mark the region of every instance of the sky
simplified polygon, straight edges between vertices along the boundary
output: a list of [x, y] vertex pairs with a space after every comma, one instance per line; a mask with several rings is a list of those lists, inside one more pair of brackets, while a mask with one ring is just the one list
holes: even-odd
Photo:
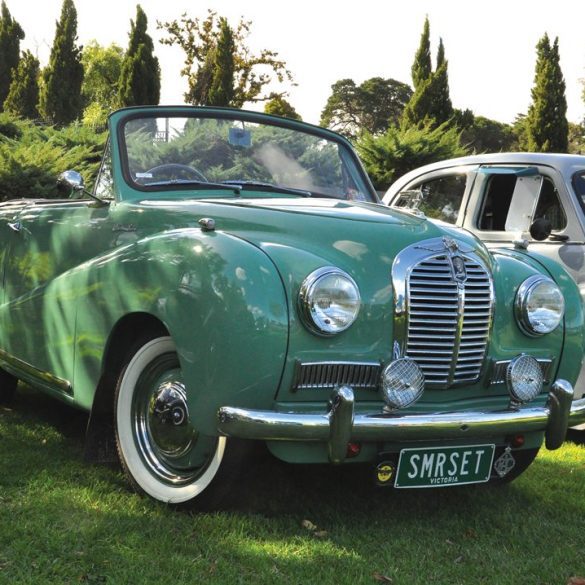
[[[553, 39], [558, 36], [562, 70], [565, 78], [569, 121], [580, 122], [585, 116], [585, 104], [581, 96], [585, 74], [585, 4], [567, 0], [493, 0], [486, 2], [451, 0], [361, 0], [297, 0], [290, 2], [215, 0], [140, 0], [149, 20], [149, 32], [155, 41], [155, 51], [162, 69], [161, 104], [181, 104], [187, 87], [186, 79], [180, 76], [184, 55], [181, 49], [158, 44], [163, 32], [156, 29], [156, 21], [176, 20], [185, 12], [190, 17], [205, 18], [209, 7], [227, 18], [233, 26], [242, 18], [253, 22], [248, 44], [254, 52], [264, 48], [277, 51], [294, 75], [296, 87], [274, 86], [290, 90], [289, 100], [306, 122], [317, 123], [332, 86], [338, 79], [351, 78], [358, 84], [371, 77], [391, 78], [411, 84], [410, 70], [426, 16], [430, 22], [432, 55], [434, 60], [440, 36], [443, 40], [448, 61], [451, 98], [455, 108], [470, 109], [476, 114], [510, 124], [519, 113], [525, 113], [530, 105], [536, 56], [535, 46], [545, 32]], [[81, 45], [94, 39], [104, 46], [114, 42], [126, 48], [131, 19], [135, 18], [136, 2], [125, 0], [74, 0], [78, 13], [78, 40]], [[6, 0], [9, 10], [25, 31], [26, 37], [20, 47], [30, 49], [40, 60], [43, 67], [47, 62], [63, 0]]]

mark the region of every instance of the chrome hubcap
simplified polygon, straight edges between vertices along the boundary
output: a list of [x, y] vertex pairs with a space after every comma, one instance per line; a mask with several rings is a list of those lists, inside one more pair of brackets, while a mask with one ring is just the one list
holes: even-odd
[[212, 458], [218, 443], [217, 437], [201, 436], [191, 423], [187, 401], [187, 394], [176, 354], [170, 353], [159, 356], [144, 369], [136, 384], [133, 400], [133, 427], [134, 439], [140, 455], [150, 472], [160, 480], [170, 485], [180, 486], [191, 482], [204, 472]]
[[196, 437], [196, 433], [190, 422], [187, 404], [185, 385], [176, 381], [168, 381], [161, 384], [154, 392], [149, 406], [148, 419], [148, 424], [152, 441], [159, 451], [168, 457], [179, 457], [185, 454], [191, 447]]

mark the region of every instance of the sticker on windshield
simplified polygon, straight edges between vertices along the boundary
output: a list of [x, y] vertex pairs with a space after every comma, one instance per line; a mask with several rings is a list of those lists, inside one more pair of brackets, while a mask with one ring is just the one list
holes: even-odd
[[148, 172], [136, 172], [135, 175], [136, 178], [153, 178], [153, 174]]

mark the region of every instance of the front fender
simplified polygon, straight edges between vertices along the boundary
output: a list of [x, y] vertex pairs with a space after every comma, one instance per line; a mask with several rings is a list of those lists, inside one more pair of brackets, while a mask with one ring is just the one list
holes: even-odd
[[119, 320], [131, 313], [141, 312], [153, 315], [164, 324], [175, 343], [188, 390], [190, 411], [195, 426], [203, 433], [214, 433], [216, 429], [215, 413], [223, 404], [246, 405], [261, 408], [271, 407], [281, 376], [287, 348], [289, 319], [285, 292], [278, 272], [268, 256], [253, 245], [221, 232], [204, 232], [194, 228], [169, 231], [141, 240], [82, 265], [68, 277], [74, 281], [67, 284], [77, 295], [76, 365], [74, 383], [75, 396], [81, 405], [89, 408], [103, 367], [104, 351], [110, 335]]
[[[521, 271], [521, 265], [527, 265], [533, 268], [535, 272], [543, 273], [551, 277], [561, 289], [565, 300], [565, 313], [563, 324], [555, 331], [542, 337], [532, 339], [535, 344], [547, 345], [557, 339], [558, 349], [552, 353], [557, 359], [556, 377], [568, 380], [575, 385], [580, 371], [585, 350], [585, 341], [584, 314], [582, 301], [577, 284], [566, 270], [558, 263], [540, 254], [503, 248], [492, 250], [497, 263], [502, 268], [507, 265], [506, 273], [508, 277], [515, 280], [514, 286], [508, 285], [503, 288], [507, 292], [506, 303], [512, 311], [516, 291], [519, 285], [529, 274]], [[529, 339], [522, 334], [516, 333], [516, 346], [520, 338]], [[576, 397], [582, 396], [582, 389], [576, 388]], [[501, 323], [499, 330], [505, 329], [505, 324]], [[514, 331], [519, 331], [515, 323], [513, 327]], [[510, 310], [509, 315], [514, 315]]]

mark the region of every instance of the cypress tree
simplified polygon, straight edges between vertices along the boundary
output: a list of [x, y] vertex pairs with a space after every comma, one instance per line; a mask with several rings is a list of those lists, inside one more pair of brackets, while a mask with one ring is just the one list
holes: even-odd
[[208, 105], [219, 106], [231, 106], [234, 95], [234, 55], [236, 49], [232, 30], [226, 18], [222, 17], [219, 21], [219, 35], [213, 57], [213, 75], [208, 96]]
[[568, 152], [568, 122], [566, 116], [567, 105], [565, 94], [565, 83], [559, 61], [558, 36], [551, 47], [547, 33], [537, 43], [537, 61], [535, 71], [534, 85], [531, 93], [532, 101], [526, 120], [526, 130], [529, 150], [537, 152]]
[[25, 51], [21, 58], [13, 78], [4, 106], [5, 111], [23, 118], [36, 119], [39, 117], [37, 106], [39, 99], [39, 81], [40, 71], [39, 62], [30, 51]]
[[10, 85], [19, 62], [20, 56], [20, 42], [25, 36], [24, 32], [17, 21], [13, 19], [4, 1], [2, 0], [0, 14], [0, 108], [1, 110], [9, 92]]
[[43, 82], [40, 93], [39, 109], [42, 116], [52, 123], [59, 125], [66, 125], [78, 119], [82, 113], [83, 105], [81, 93], [81, 87], [83, 79], [83, 68], [81, 62], [81, 48], [76, 44], [77, 38], [77, 12], [72, 0], [64, 0], [60, 18], [56, 25], [56, 32], [50, 55], [49, 63], [42, 73]]
[[434, 121], [437, 126], [451, 119], [454, 113], [450, 95], [448, 77], [448, 63], [445, 57], [445, 49], [441, 38], [437, 54], [437, 65], [436, 70], [433, 76], [431, 91], [432, 91], [431, 107], [429, 115]]
[[453, 118], [454, 111], [450, 97], [448, 78], [448, 63], [445, 57], [445, 51], [442, 39], [440, 39], [437, 55], [437, 64], [436, 69], [433, 73], [430, 57], [430, 44], [429, 40], [430, 32], [429, 22], [427, 17], [412, 69], [412, 74], [415, 90], [404, 110], [401, 122], [403, 127], [434, 128], [440, 126]]
[[430, 47], [430, 26], [428, 17], [426, 17], [418, 49], [417, 49], [411, 71], [414, 89], [416, 91], [421, 84], [431, 76], [432, 70]]
[[154, 45], [152, 39], [147, 32], [147, 17], [141, 6], [137, 5], [136, 21], [131, 21], [131, 29], [129, 37], [129, 45], [122, 66], [118, 88], [120, 105], [124, 106], [145, 105], [158, 105], [160, 98], [160, 68], [158, 59], [154, 55]]

